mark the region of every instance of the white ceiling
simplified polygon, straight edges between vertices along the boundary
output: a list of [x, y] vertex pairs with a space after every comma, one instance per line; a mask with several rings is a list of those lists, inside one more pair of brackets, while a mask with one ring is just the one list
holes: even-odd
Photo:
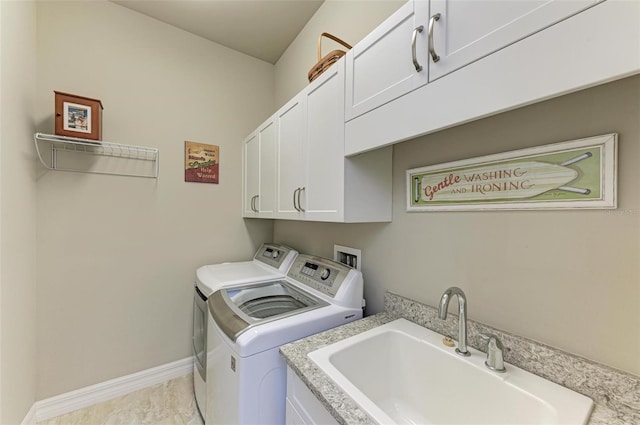
[[325, 0], [111, 0], [113, 2], [233, 49], [274, 64]]

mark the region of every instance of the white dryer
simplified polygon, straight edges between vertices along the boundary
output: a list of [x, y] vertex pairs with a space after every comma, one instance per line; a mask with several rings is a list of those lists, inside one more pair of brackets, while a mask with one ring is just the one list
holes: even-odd
[[251, 282], [280, 279], [286, 275], [291, 265], [299, 253], [295, 250], [286, 246], [270, 243], [264, 243], [258, 250], [251, 261], [247, 261], [206, 265], [198, 268], [196, 275], [193, 316], [193, 348], [195, 360], [193, 374], [194, 378], [194, 392], [198, 408], [203, 418], [206, 418], [206, 357], [208, 312], [207, 299], [215, 291], [225, 286], [242, 284]]
[[286, 365], [279, 353], [279, 346], [293, 341], [362, 318], [363, 280], [360, 272], [345, 265], [323, 258], [300, 254], [294, 261], [286, 277], [282, 279], [222, 288], [211, 295], [208, 300], [209, 318], [207, 337], [207, 396], [206, 425], [236, 424], [240, 425], [275, 424], [285, 424]]

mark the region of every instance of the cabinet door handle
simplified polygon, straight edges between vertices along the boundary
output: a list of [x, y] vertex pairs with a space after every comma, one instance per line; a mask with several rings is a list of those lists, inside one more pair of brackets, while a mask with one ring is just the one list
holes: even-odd
[[300, 213], [301, 212], [305, 212], [306, 210], [303, 208], [302, 208], [300, 200], [301, 192], [305, 190], [305, 187], [302, 187], [298, 189], [297, 201]]
[[297, 188], [293, 193], [293, 204], [294, 208], [298, 211], [300, 211], [300, 210], [296, 203], [296, 195], [300, 189], [301, 188]]
[[439, 62], [440, 58], [435, 51], [433, 39], [433, 31], [435, 22], [440, 19], [441, 15], [439, 13], [432, 16], [429, 21], [428, 30], [428, 49], [434, 63], [435, 62]]
[[416, 72], [418, 72], [422, 71], [423, 67], [419, 64], [417, 57], [416, 51], [417, 35], [423, 31], [424, 27], [421, 25], [413, 30], [412, 41], [412, 58], [413, 64], [416, 70]]
[[258, 212], [260, 211], [256, 208], [255, 203], [259, 195], [254, 195], [251, 199], [251, 208], [253, 212]]

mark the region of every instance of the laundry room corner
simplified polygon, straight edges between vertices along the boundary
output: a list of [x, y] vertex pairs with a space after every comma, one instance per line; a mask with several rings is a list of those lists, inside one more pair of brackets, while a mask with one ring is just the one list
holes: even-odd
[[[100, 99], [104, 107], [102, 139], [106, 142], [153, 147], [159, 150], [159, 177], [147, 178], [49, 171], [40, 166], [37, 187], [37, 280], [37, 337], [39, 342], [37, 400], [49, 397], [186, 358], [191, 355], [193, 273], [199, 265], [250, 257], [261, 243], [271, 238], [272, 224], [267, 222], [246, 224], [241, 217], [241, 140], [254, 124], [269, 114], [273, 104], [273, 66], [110, 2], [53, 2], [37, 2], [37, 98], [35, 118], [38, 132], [53, 132], [54, 90]], [[185, 140], [219, 146], [219, 184], [184, 182]]]

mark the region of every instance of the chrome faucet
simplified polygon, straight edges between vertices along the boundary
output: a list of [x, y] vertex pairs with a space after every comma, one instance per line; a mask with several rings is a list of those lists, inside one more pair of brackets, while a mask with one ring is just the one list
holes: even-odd
[[455, 350], [457, 354], [464, 356], [470, 356], [470, 353], [467, 348], [466, 305], [466, 297], [463, 291], [457, 287], [450, 287], [442, 295], [439, 306], [439, 318], [445, 320], [447, 316], [448, 305], [452, 296], [457, 296], [459, 309], [458, 322], [459, 327], [458, 336], [458, 346]]
[[491, 370], [497, 372], [505, 372], [506, 370], [503, 359], [503, 353], [505, 349], [502, 343], [499, 338], [495, 335], [490, 333], [481, 333], [480, 336], [484, 339], [488, 340], [487, 353], [487, 359], [484, 364]]

